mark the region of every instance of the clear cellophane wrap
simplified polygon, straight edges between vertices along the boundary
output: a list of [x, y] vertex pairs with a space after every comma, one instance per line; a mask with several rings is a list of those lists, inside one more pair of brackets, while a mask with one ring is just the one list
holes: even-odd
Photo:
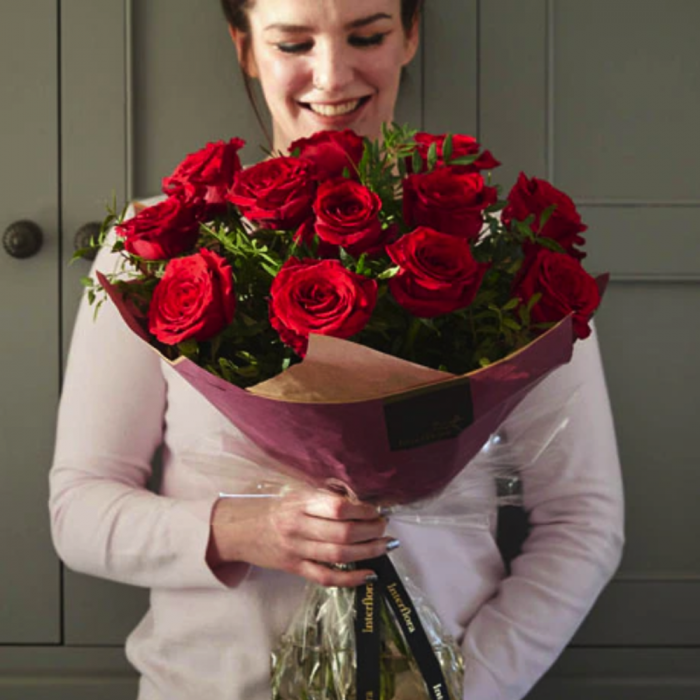
[[[493, 530], [499, 506], [522, 505], [522, 485], [549, 478], [562, 441], [554, 439], [567, 429], [569, 409], [577, 394], [560, 395], [549, 395], [547, 403], [540, 402], [526, 411], [514, 410], [488, 438], [479, 451], [445, 487], [428, 497], [401, 504], [372, 497], [372, 502], [387, 509], [391, 521], [430, 527]], [[358, 700], [356, 691], [357, 667], [355, 620], [363, 604], [355, 589], [326, 587], [308, 583], [303, 601], [272, 654], [271, 684], [273, 700]], [[241, 521], [260, 513], [261, 505], [279, 510], [290, 506], [316, 488], [345, 493], [348, 498], [361, 500], [362, 496], [334, 478], [315, 482], [266, 454], [242, 434], [233, 429], [195, 444], [185, 460], [205, 478], [212, 493], [238, 502]], [[380, 610], [380, 700], [418, 700], [432, 698], [394, 610], [373, 588], [372, 601]], [[429, 600], [399, 568], [398, 573], [421, 623], [447, 685], [447, 695], [453, 700], [460, 700], [464, 669], [459, 643], [447, 633]]]

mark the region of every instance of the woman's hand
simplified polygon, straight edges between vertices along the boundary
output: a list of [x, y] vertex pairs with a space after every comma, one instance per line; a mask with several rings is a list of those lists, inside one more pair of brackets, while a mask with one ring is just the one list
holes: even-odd
[[302, 576], [321, 585], [351, 587], [363, 584], [374, 572], [367, 569], [344, 571], [328, 567], [333, 564], [346, 564], [383, 555], [398, 545], [397, 541], [384, 535], [388, 520], [381, 516], [376, 506], [352, 502], [343, 496], [323, 491], [303, 491], [278, 499], [221, 498], [215, 505], [212, 516], [210, 540], [206, 559], [212, 569], [227, 562], [245, 562], [261, 567], [280, 570]]

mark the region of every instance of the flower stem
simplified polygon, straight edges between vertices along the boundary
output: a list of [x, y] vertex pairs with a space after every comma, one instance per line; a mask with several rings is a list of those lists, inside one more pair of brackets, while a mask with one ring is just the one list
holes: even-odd
[[403, 346], [402, 353], [406, 359], [414, 359], [414, 345], [421, 328], [421, 319], [414, 317], [411, 321]]

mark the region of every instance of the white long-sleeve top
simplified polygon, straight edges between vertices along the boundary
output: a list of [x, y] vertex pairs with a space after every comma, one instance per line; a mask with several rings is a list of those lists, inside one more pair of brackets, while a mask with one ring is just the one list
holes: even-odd
[[[77, 317], [59, 413], [55, 457], [50, 476], [50, 509], [54, 544], [62, 560], [75, 571], [151, 589], [150, 609], [125, 642], [128, 659], [141, 675], [139, 700], [269, 700], [269, 655], [301, 600], [305, 583], [300, 577], [235, 563], [214, 574], [205, 561], [212, 507], [219, 495], [191, 459], [183, 459], [207, 436], [233, 430], [228, 421], [128, 329], [109, 302], [103, 305], [95, 321], [94, 310], [84, 300]], [[524, 497], [533, 528], [521, 554], [507, 577], [491, 530], [391, 524], [389, 532], [403, 543], [393, 555], [432, 602], [448, 631], [459, 640], [466, 658], [464, 700], [517, 700], [523, 697], [557, 658], [618, 566], [623, 542], [623, 497], [616, 443], [596, 334], [576, 344], [572, 362], [554, 372], [527, 396], [514, 415], [576, 390], [578, 399], [570, 406], [570, 424], [535, 466], [523, 471]], [[158, 495], [147, 490], [152, 458], [159, 445], [162, 449], [162, 481]], [[102, 250], [94, 268], [112, 272], [115, 260]]]

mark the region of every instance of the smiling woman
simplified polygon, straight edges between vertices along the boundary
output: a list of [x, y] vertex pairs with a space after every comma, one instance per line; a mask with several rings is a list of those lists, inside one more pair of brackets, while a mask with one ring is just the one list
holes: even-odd
[[258, 0], [254, 3], [231, 0], [223, 0], [232, 38], [236, 45], [240, 62], [246, 76], [259, 79], [272, 116], [273, 148], [283, 151], [293, 141], [320, 130], [335, 129], [352, 129], [360, 135], [375, 138], [381, 133], [381, 124], [392, 121], [403, 67], [409, 63], [415, 54], [418, 43], [419, 0], [357, 0], [352, 3], [322, 2], [309, 3], [284, 0]]

